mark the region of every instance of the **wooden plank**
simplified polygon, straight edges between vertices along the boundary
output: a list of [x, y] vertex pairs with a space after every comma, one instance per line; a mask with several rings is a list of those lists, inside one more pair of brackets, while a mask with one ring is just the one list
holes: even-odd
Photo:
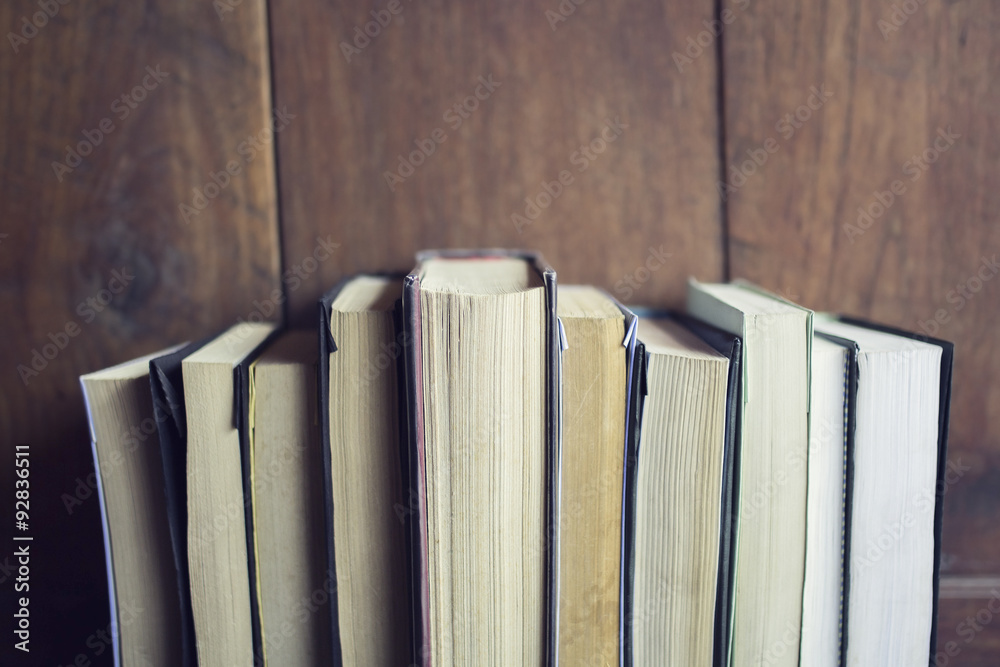
[[[412, 268], [414, 251], [428, 247], [497, 246], [539, 248], [559, 273], [560, 282], [593, 282], [625, 301], [680, 305], [687, 274], [711, 281], [723, 277], [720, 205], [712, 190], [718, 169], [717, 62], [711, 46], [681, 72], [670, 55], [705, 28], [712, 15], [712, 2], [678, 3], [619, 0], [607, 3], [484, 3], [408, 2], [372, 4], [275, 1], [270, 4], [277, 105], [297, 114], [297, 120], [280, 135], [278, 145], [285, 267], [290, 270], [308, 260], [321, 236], [339, 244], [334, 261], [319, 266], [290, 296], [294, 319], [311, 323], [316, 297], [341, 276], [363, 270]], [[519, 231], [511, 217], [516, 213], [525, 219]], [[525, 199], [540, 203], [539, 210], [530, 209]], [[592, 142], [589, 156], [580, 147]]]
[[1000, 579], [947, 577], [941, 581], [941, 602], [938, 620], [938, 644], [932, 664], [936, 667], [995, 667], [1000, 651]]
[[[108, 611], [98, 502], [93, 495], [92, 463], [78, 375], [185, 340], [201, 337], [251, 313], [254, 299], [262, 299], [280, 285], [273, 152], [262, 149], [249, 164], [237, 150], [242, 140], [266, 126], [271, 112], [264, 0], [245, 0], [221, 20], [210, 2], [52, 3], [54, 18], [38, 18], [41, 2], [19, 0], [0, 4], [1, 32], [21, 33], [23, 16], [46, 24], [22, 42], [6, 38], [0, 52], [0, 204], [0, 310], [4, 344], [0, 350], [0, 434], [4, 496], [13, 498], [13, 444], [31, 444], [31, 533], [38, 536], [32, 546], [30, 596], [32, 664], [70, 664], [80, 656], [93, 665], [111, 664], [106, 635]], [[187, 225], [178, 209], [231, 160], [241, 160], [241, 172]], [[22, 664], [13, 655], [12, 641], [4, 641], [0, 661], [5, 664]], [[12, 552], [9, 538], [0, 549], [0, 564], [9, 565]], [[37, 349], [38, 375], [21, 375], [17, 367], [30, 368]], [[81, 155], [57, 170], [52, 163], [66, 163], [68, 144]], [[12, 575], [5, 567], [0, 575], [10, 591]], [[11, 516], [5, 508], [3, 531], [10, 531]]]
[[[996, 484], [1000, 461], [1000, 358], [994, 351], [1000, 320], [1000, 282], [993, 261], [1000, 248], [1000, 190], [992, 186], [1000, 145], [994, 139], [1000, 114], [1000, 90], [992, 82], [1000, 60], [994, 23], [1000, 19], [1000, 7], [982, 0], [953, 4], [852, 1], [843, 3], [823, 2], [789, 8], [776, 0], [760, 0], [742, 11], [724, 33], [724, 102], [727, 180], [736, 190], [727, 192], [732, 274], [782, 292], [807, 306], [859, 315], [914, 330], [922, 329], [957, 343], [949, 459], [970, 468], [949, 490], [945, 521], [946, 566], [954, 573], [1000, 572], [1000, 485]], [[745, 171], [742, 182], [732, 169]]]

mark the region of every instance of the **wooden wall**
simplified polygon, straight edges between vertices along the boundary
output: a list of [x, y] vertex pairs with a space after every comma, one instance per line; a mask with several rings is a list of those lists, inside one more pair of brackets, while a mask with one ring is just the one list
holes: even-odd
[[[68, 3], [25, 43], [0, 45], [0, 282], [2, 326], [0, 432], [7, 461], [14, 443], [31, 443], [37, 542], [33, 618], [38, 662], [63, 665], [83, 654], [93, 664], [111, 664], [93, 636], [107, 621], [98, 507], [92, 496], [68, 513], [64, 501], [92, 469], [77, 375], [219, 329], [255, 312], [279, 316], [268, 297], [281, 286], [290, 322], [312, 323], [314, 300], [334, 281], [357, 270], [409, 269], [414, 251], [427, 246], [523, 246], [541, 249], [565, 282], [592, 282], [633, 303], [680, 305], [687, 275], [709, 281], [744, 276], [813, 308], [850, 312], [916, 330], [939, 316], [938, 334], [958, 343], [950, 458], [963, 472], [947, 493], [944, 552], [949, 597], [943, 601], [940, 638], [960, 650], [940, 665], [993, 665], [1000, 654], [1000, 631], [987, 623], [968, 640], [966, 617], [985, 609], [1000, 569], [1000, 356], [992, 351], [1000, 318], [1000, 282], [976, 277], [1000, 249], [996, 179], [999, 53], [993, 34], [998, 10], [984, 0], [953, 4], [919, 3], [860, 1], [791, 5], [770, 0], [672, 2], [416, 2], [334, 3], [306, 0], [153, 1]], [[80, 329], [26, 386], [17, 370], [71, 323]], [[105, 117], [115, 126], [70, 173], [52, 168]], [[39, 5], [16, 0], [0, 6], [0, 28], [17, 33]], [[168, 75], [133, 109], [117, 102], [158, 65]], [[115, 269], [135, 278], [99, 312], [80, 305], [107, 288]], [[892, 204], [859, 228], [857, 208], [870, 209], [899, 180]], [[945, 150], [915, 163], [940, 133], [953, 137]], [[195, 196], [214, 176], [226, 186], [204, 203]], [[379, 16], [386, 25], [366, 41], [355, 36]], [[4, 489], [12, 489], [10, 466], [0, 464]], [[0, 504], [5, 531], [10, 531], [9, 505]]]
[[[280, 285], [274, 151], [261, 150], [199, 214], [186, 223], [178, 208], [230, 161], [245, 158], [236, 151], [247, 134], [260, 132], [271, 114], [265, 2], [247, 0], [222, 23], [209, 2], [154, 0], [145, 3], [73, 2], [58, 6], [58, 13], [15, 53], [8, 37], [0, 45], [0, 228], [0, 314], [3, 344], [0, 348], [0, 454], [3, 536], [13, 530], [13, 444], [31, 444], [31, 603], [31, 656], [13, 655], [10, 627], [13, 605], [12, 540], [4, 539], [0, 548], [0, 601], [5, 637], [0, 646], [0, 664], [70, 665], [82, 655], [80, 664], [111, 665], [106, 637], [108, 617], [99, 506], [93, 492], [92, 461], [78, 376], [216, 330], [250, 313], [252, 303]], [[40, 11], [35, 1], [0, 3], [0, 31], [20, 31], [21, 17]], [[55, 162], [66, 164], [66, 146], [92, 141], [96, 144], [69, 173], [52, 168]], [[34, 349], [55, 358], [37, 360], [38, 376], [19, 373], [18, 366], [31, 368]]]

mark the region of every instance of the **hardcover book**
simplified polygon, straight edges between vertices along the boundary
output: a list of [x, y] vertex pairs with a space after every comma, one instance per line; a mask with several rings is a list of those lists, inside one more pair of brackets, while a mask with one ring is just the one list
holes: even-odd
[[334, 665], [397, 665], [409, 662], [412, 626], [407, 578], [406, 526], [409, 519], [409, 499], [403, 496], [403, 477], [405, 466], [405, 402], [402, 377], [403, 342], [398, 310], [402, 291], [402, 277], [363, 275], [347, 280], [323, 296], [319, 306], [320, 382], [319, 408], [322, 427], [323, 471], [327, 513], [325, 530], [328, 553], [328, 579], [337, 583], [331, 602]]
[[511, 251], [450, 251], [419, 254], [417, 267], [405, 278], [403, 298], [407, 374], [409, 442], [407, 483], [415, 495], [410, 540], [415, 557], [413, 562], [415, 643], [412, 657], [419, 664], [556, 664], [558, 601], [558, 517], [560, 345], [556, 315], [556, 274], [536, 254]]
[[725, 664], [728, 657], [732, 597], [734, 489], [738, 472], [737, 443], [739, 424], [742, 344], [740, 338], [685, 315], [667, 311], [639, 310], [638, 336], [646, 355], [641, 368], [645, 390], [639, 438], [629, 459], [628, 496], [625, 519], [630, 537], [627, 546], [631, 573], [627, 631], [629, 638], [625, 664]]

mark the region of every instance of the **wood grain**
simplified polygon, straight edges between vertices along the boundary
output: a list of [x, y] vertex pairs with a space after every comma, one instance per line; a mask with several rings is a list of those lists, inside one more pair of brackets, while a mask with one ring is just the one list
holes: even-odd
[[[723, 276], [721, 209], [713, 190], [719, 155], [715, 50], [709, 47], [681, 73], [671, 57], [712, 18], [713, 3], [640, 2], [636, 0], [562, 5], [576, 10], [557, 21], [559, 2], [403, 2], [384, 28], [373, 22], [390, 3], [359, 4], [277, 0], [270, 4], [276, 103], [299, 116], [278, 141], [285, 267], [292, 268], [310, 256], [320, 235], [340, 244], [334, 261], [323, 264], [291, 296], [292, 318], [311, 323], [316, 297], [341, 276], [364, 270], [412, 268], [414, 251], [427, 247], [518, 246], [540, 249], [565, 283], [593, 282], [626, 301], [680, 305], [687, 274], [713, 281]], [[385, 177], [436, 131], [443, 138], [429, 157], [413, 156], [420, 165], [400, 182]], [[528, 219], [525, 198], [539, 199], [543, 205], [534, 220], [515, 229], [513, 213]], [[481, 78], [499, 83], [486, 100], [473, 99]], [[369, 29], [375, 36], [355, 53], [355, 32]], [[608, 119], [628, 125], [617, 134], [605, 129]], [[472, 110], [462, 119], [452, 107], [465, 101]], [[577, 150], [594, 140], [593, 160]], [[549, 203], [543, 182], [559, 195]], [[557, 183], [562, 171], [568, 186]], [[597, 141], [602, 131], [611, 142]]]
[[[273, 151], [263, 149], [190, 224], [185, 224], [178, 207], [232, 160], [240, 160], [238, 144], [264, 127], [271, 112], [264, 0], [244, 1], [221, 21], [210, 2], [153, 2], [140, 3], [99, 2], [58, 4], [55, 16], [15, 50], [7, 37], [0, 49], [0, 229], [0, 315], [4, 344], [0, 350], [0, 431], [3, 489], [13, 489], [13, 443], [31, 444], [31, 533], [37, 537], [31, 548], [31, 664], [71, 664], [80, 654], [93, 665], [111, 664], [109, 646], [97, 632], [107, 630], [108, 611], [98, 502], [93, 494], [92, 462], [78, 375], [186, 340], [201, 337], [251, 313], [253, 299], [263, 299], [280, 284]], [[0, 5], [0, 32], [21, 31], [21, 18], [40, 12], [38, 2], [20, 0]], [[53, 163], [66, 160], [67, 146], [90, 140], [96, 144], [72, 171], [54, 170]], [[23, 382], [17, 366], [30, 367], [34, 350], [53, 357], [39, 373]], [[12, 529], [11, 502], [0, 503], [4, 534]], [[10, 641], [4, 641], [0, 663], [16, 664]], [[11, 619], [13, 595], [4, 595], [3, 616]], [[12, 555], [9, 538], [0, 549], [0, 563]], [[5, 589], [10, 591], [12, 575], [4, 569]], [[81, 503], [65, 505], [79, 491]]]
[[[1000, 145], [995, 140], [999, 116], [1000, 90], [993, 83], [1000, 60], [995, 27], [1000, 17], [996, 4], [983, 1], [956, 3], [821, 2], [789, 8], [776, 0], [753, 2], [727, 29], [724, 40], [724, 102], [727, 180], [740, 186], [728, 194], [731, 273], [779, 291], [812, 308], [844, 312], [943, 337], [957, 343], [949, 459], [967, 469], [949, 490], [946, 502], [944, 550], [946, 571], [961, 573], [1000, 572], [1000, 487], [997, 483], [1000, 455], [1000, 357], [994, 351], [1000, 319], [1000, 267], [988, 268], [1000, 249], [1000, 191], [993, 186]], [[731, 171], [757, 156], [769, 138], [773, 141], [762, 165], [746, 164], [743, 184]], [[824, 88], [831, 96], [813, 110], [808, 107], [813, 88]], [[788, 114], [799, 113], [798, 126], [781, 124]], [[859, 206], [873, 217], [860, 220]]]
[[[272, 111], [266, 10], [263, 0], [209, 2], [119, 4], [105, 1], [65, 4], [32, 36], [0, 47], [0, 318], [3, 335], [0, 425], [5, 460], [16, 442], [32, 443], [36, 527], [47, 536], [33, 564], [33, 657], [48, 664], [69, 663], [81, 653], [94, 664], [110, 664], [96, 632], [108, 623], [98, 507], [92, 495], [68, 513], [63, 501], [92, 470], [77, 375], [260, 315], [276, 317], [281, 308], [271, 291], [283, 286], [295, 321], [312, 323], [314, 299], [334, 281], [357, 270], [409, 269], [416, 248], [485, 245], [538, 247], [559, 271], [561, 282], [595, 282], [626, 302], [679, 305], [686, 275], [715, 280], [743, 276], [812, 307], [856, 314], [917, 330], [943, 312], [937, 334], [958, 343], [950, 459], [967, 470], [946, 494], [945, 570], [957, 573], [1000, 573], [1000, 381], [1000, 356], [993, 353], [1000, 316], [1000, 280], [974, 280], [1000, 249], [1000, 190], [991, 186], [998, 155], [997, 8], [984, 0], [946, 4], [920, 3], [899, 29], [883, 35], [877, 22], [892, 19], [893, 3], [855, 0], [788, 7], [773, 0], [727, 2], [720, 83], [715, 39], [702, 22], [713, 19], [713, 3], [586, 2], [559, 22], [549, 23], [560, 4], [400, 2], [386, 25], [348, 60], [341, 48], [391, 5], [274, 1], [269, 4], [276, 108], [286, 110], [276, 142], [242, 143], [268, 126]], [[241, 169], [189, 225], [178, 209], [232, 161]], [[60, 182], [52, 166], [106, 118], [115, 128]], [[717, 193], [721, 137], [727, 167], [768, 156], [724, 203]], [[574, 179], [520, 233], [511, 219], [565, 171]], [[390, 188], [384, 176], [436, 131], [445, 138], [413, 173]], [[26, 386], [17, 370], [73, 323], [79, 329]], [[859, 235], [844, 231], [896, 179], [907, 189]], [[960, 137], [913, 181], [906, 165], [950, 126]], [[0, 4], [0, 32], [18, 34], [40, 7], [32, 0]], [[629, 126], [580, 172], [580, 148], [617, 117]], [[950, 664], [993, 664], [996, 646], [986, 630]], [[112, 105], [158, 66], [170, 74], [133, 108]], [[792, 134], [778, 122], [809, 102], [811, 86], [833, 92]], [[980, 601], [943, 601], [941, 642]], [[500, 85], [463, 118], [449, 113], [491, 75]], [[89, 305], [122, 269], [135, 277], [98, 312]], [[0, 548], [0, 585], [10, 585], [9, 548]], [[276, 188], [281, 197], [282, 247], [279, 257]], [[2, 488], [12, 488], [11, 467], [0, 464]], [[9, 531], [9, 505], [0, 503], [0, 519]]]
[[995, 667], [1000, 650], [1000, 578], [949, 577], [941, 581], [941, 601], [938, 622], [938, 639], [934, 667]]

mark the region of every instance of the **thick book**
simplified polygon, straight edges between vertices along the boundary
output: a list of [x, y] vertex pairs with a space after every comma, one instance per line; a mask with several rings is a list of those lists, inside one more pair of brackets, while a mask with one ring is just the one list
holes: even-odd
[[409, 663], [412, 628], [407, 573], [406, 527], [410, 516], [410, 499], [403, 495], [405, 443], [405, 394], [402, 374], [403, 336], [399, 314], [403, 276], [363, 275], [348, 279], [323, 296], [319, 304], [319, 408], [322, 436], [327, 580], [335, 583], [331, 600], [332, 652], [334, 665], [397, 665]]
[[560, 559], [559, 644], [559, 661], [565, 664], [617, 664], [623, 649], [621, 634], [623, 623], [623, 507], [629, 407], [635, 399], [630, 390], [630, 379], [635, 361], [635, 316], [605, 293], [591, 286], [559, 285], [557, 313], [565, 342], [562, 352], [562, 443], [559, 530]]
[[799, 660], [805, 561], [807, 470], [803, 463], [808, 447], [809, 391], [813, 312], [746, 283], [704, 284], [691, 280], [688, 291], [688, 311], [697, 318], [742, 338], [742, 403], [739, 416], [739, 476], [737, 480], [732, 611], [732, 624], [728, 665], [761, 664], [796, 667]]
[[317, 396], [317, 345], [314, 331], [290, 331], [283, 333], [249, 364], [242, 365], [244, 393], [242, 405], [247, 427], [241, 430], [249, 475], [244, 481], [251, 489], [250, 505], [252, 548], [251, 558], [260, 627], [260, 647], [263, 652], [255, 655], [255, 661], [267, 665], [287, 667], [307, 667], [331, 662], [329, 602], [335, 591], [334, 581], [326, 578], [326, 547], [322, 457]]
[[405, 279], [403, 297], [409, 437], [407, 485], [414, 497], [411, 529], [414, 632], [413, 660], [420, 664], [556, 664], [558, 615], [558, 517], [560, 344], [556, 313], [556, 273], [535, 254], [512, 250], [420, 252], [417, 267]]
[[817, 319], [817, 331], [852, 348], [848, 404], [851, 439], [846, 468], [842, 664], [932, 664], [935, 654], [944, 480], [953, 357], [952, 343], [850, 318], [825, 316]]
[[80, 377], [89, 422], [99, 499], [101, 504], [108, 572], [114, 663], [128, 665], [175, 665], [184, 663], [182, 600], [172, 552], [166, 488], [154, 404], [149, 377], [149, 363], [156, 355], [150, 355]]
[[277, 332], [276, 325], [240, 323], [231, 328], [182, 360], [183, 389], [185, 397], [187, 444], [188, 563], [198, 664], [204, 666], [263, 663], [253, 544], [253, 531], [248, 428], [249, 365]]
[[637, 367], [642, 374], [641, 428], [629, 459], [627, 503], [625, 517], [629, 569], [625, 664], [726, 664], [730, 633], [734, 491], [738, 471], [737, 446], [741, 380], [741, 339], [689, 316], [667, 311], [639, 309], [638, 334], [645, 360]]

